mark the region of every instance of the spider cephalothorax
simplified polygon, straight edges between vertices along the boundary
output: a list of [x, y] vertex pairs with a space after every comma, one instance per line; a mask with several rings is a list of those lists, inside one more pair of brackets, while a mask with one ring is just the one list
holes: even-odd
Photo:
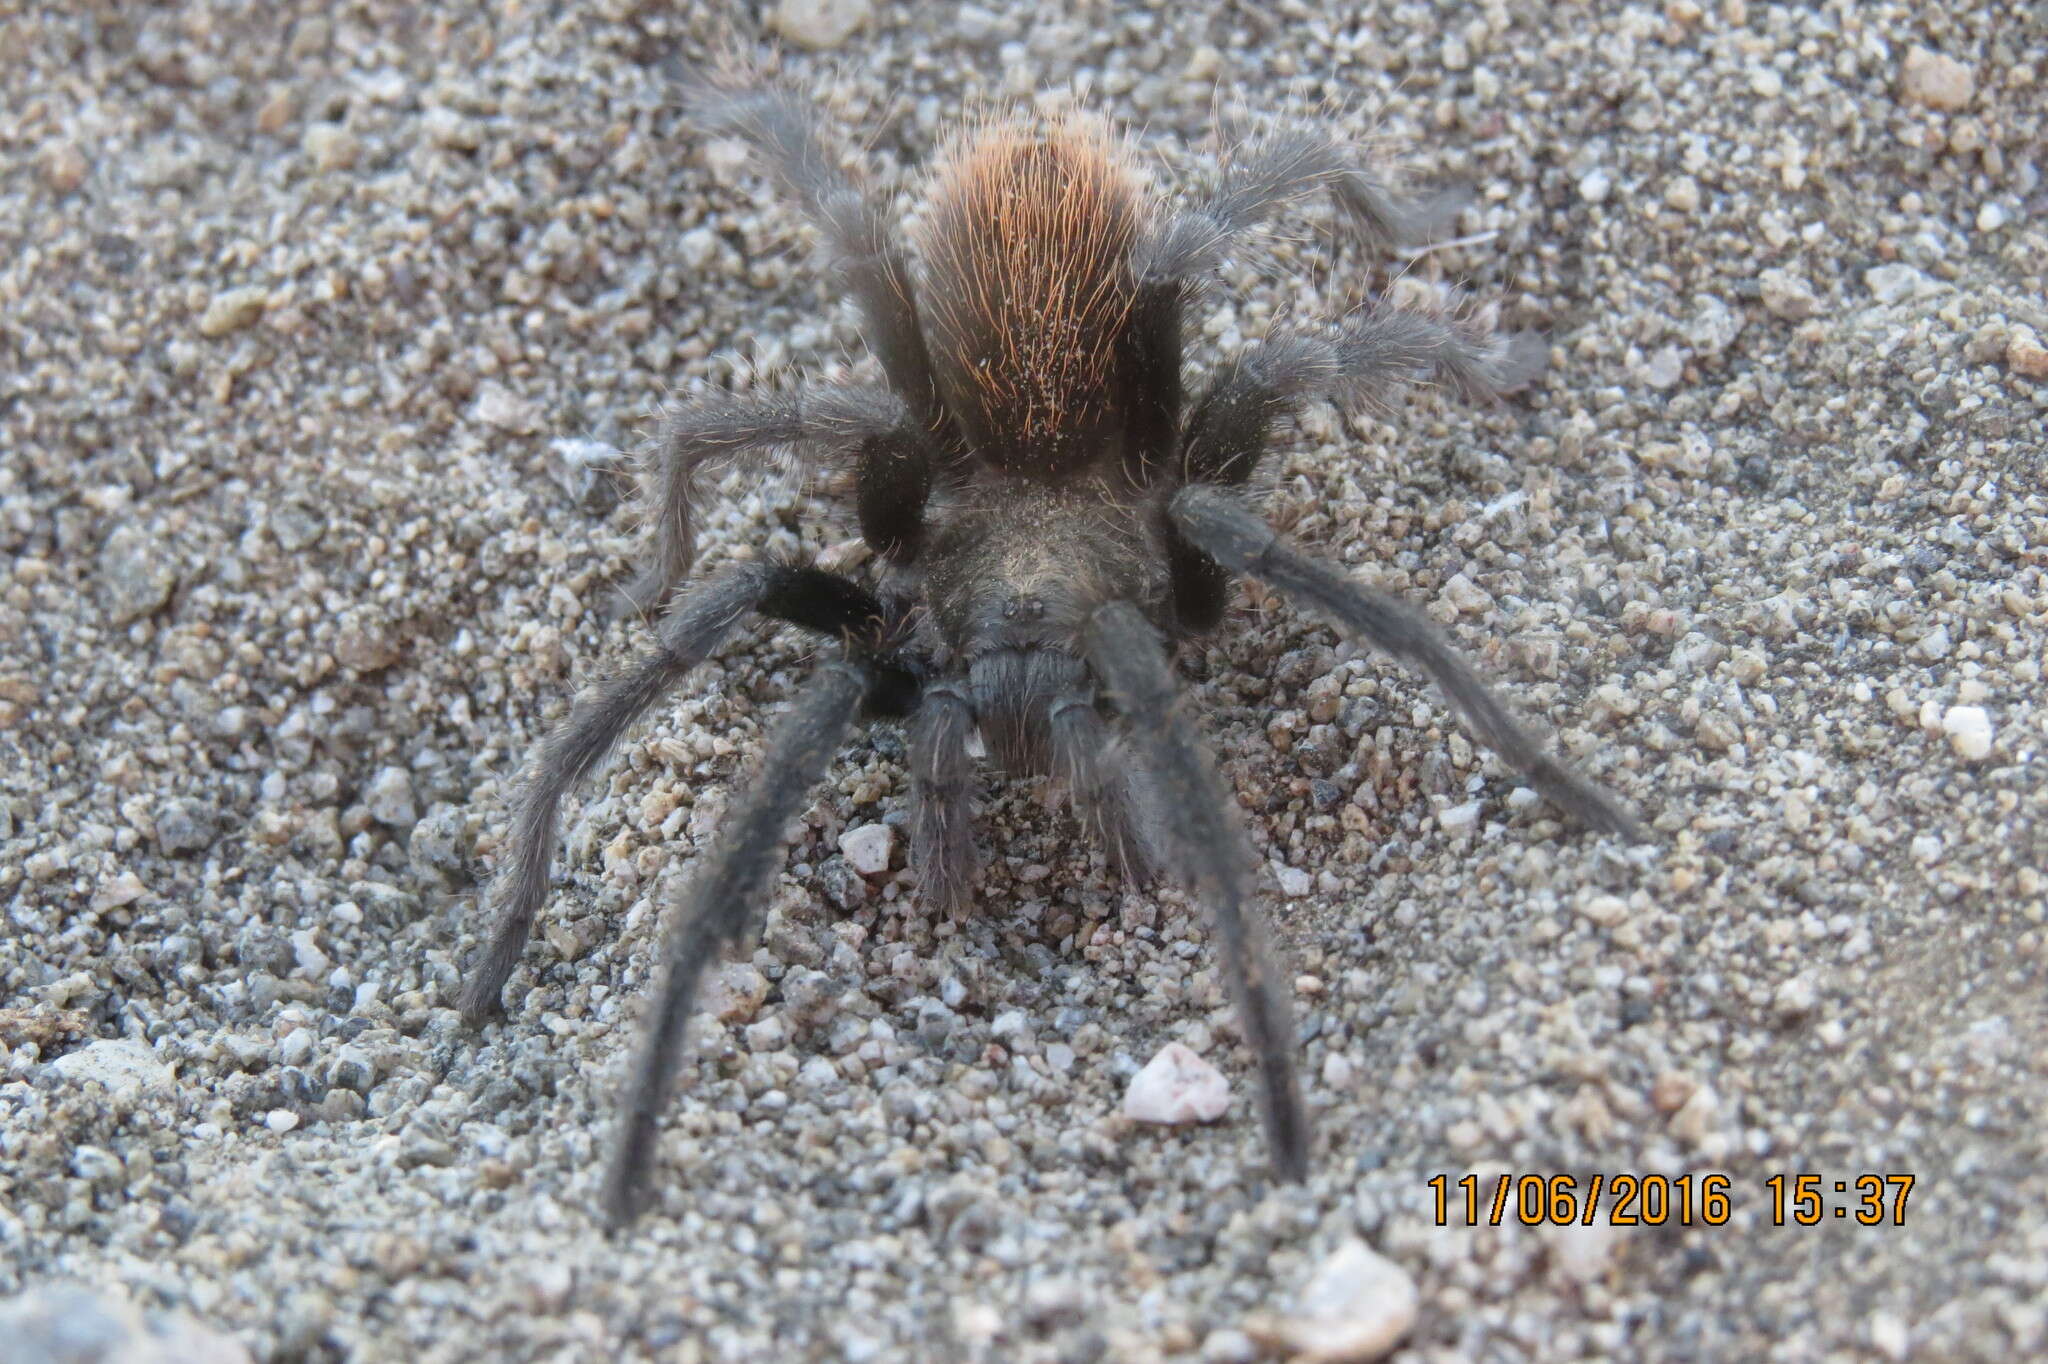
[[[694, 110], [699, 126], [744, 137], [821, 230], [887, 382], [708, 397], [669, 414], [653, 452], [651, 564], [630, 595], [661, 613], [656, 648], [631, 670], [582, 699], [536, 761], [492, 897], [500, 913], [490, 946], [470, 970], [462, 1002], [472, 1020], [492, 1013], [546, 895], [559, 798], [748, 614], [796, 625], [839, 644], [779, 724], [754, 784], [736, 803], [669, 924], [665, 983], [632, 1079], [604, 1203], [614, 1223], [633, 1213], [698, 979], [710, 959], [746, 934], [787, 826], [850, 726], [865, 714], [909, 717], [913, 864], [921, 893], [953, 912], [966, 908], [973, 882], [970, 797], [978, 737], [1003, 769], [1060, 778], [1119, 866], [1137, 874], [1156, 862], [1186, 882], [1205, 907], [1259, 1072], [1262, 1111], [1277, 1171], [1300, 1179], [1309, 1155], [1284, 984], [1262, 941], [1248, 844], [1197, 734], [1176, 702], [1168, 646], [1218, 624], [1232, 573], [1254, 575], [1429, 674], [1480, 737], [1551, 799], [1601, 831], [1639, 833], [1625, 807], [1545, 753], [1418, 613], [1304, 554], [1263, 523], [1244, 493], [1277, 424], [1306, 400], [1364, 404], [1406, 380], [1443, 379], [1471, 395], [1496, 395], [1533, 377], [1543, 349], [1419, 313], [1367, 308], [1325, 329], [1279, 330], [1224, 364], [1191, 403], [1182, 397], [1182, 316], [1231, 246], [1282, 205], [1327, 189], [1366, 238], [1397, 242], [1433, 228], [1441, 212], [1395, 197], [1355, 153], [1314, 128], [1286, 128], [1239, 147], [1213, 190], [1173, 208], [1152, 201], [1104, 125], [1079, 115], [990, 119], [961, 135], [934, 173], [912, 262], [876, 199], [839, 170], [799, 95], [772, 87], [699, 91]], [[670, 598], [693, 562], [698, 479], [715, 464], [779, 450], [850, 471], [855, 515], [877, 565], [869, 583], [807, 565], [746, 562]]]

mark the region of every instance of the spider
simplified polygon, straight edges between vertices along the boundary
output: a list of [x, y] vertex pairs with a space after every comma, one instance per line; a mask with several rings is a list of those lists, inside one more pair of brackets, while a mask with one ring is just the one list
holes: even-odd
[[[1154, 201], [1107, 126], [1083, 114], [992, 116], [957, 135], [930, 176], [922, 219], [905, 248], [881, 199], [842, 169], [806, 97], [772, 82], [702, 84], [689, 101], [698, 128], [742, 139], [820, 232], [885, 380], [711, 396], [669, 412], [650, 453], [651, 561], [628, 595], [658, 616], [656, 646], [626, 672], [583, 696], [534, 761], [490, 895], [496, 927], [463, 983], [462, 1009], [474, 1024], [494, 1012], [546, 896], [559, 800], [749, 615], [809, 630], [834, 645], [775, 727], [753, 784], [744, 788], [666, 927], [664, 979], [631, 1072], [601, 1201], [613, 1227], [636, 1214], [702, 971], [747, 934], [789, 827], [850, 728], [863, 717], [907, 719], [912, 869], [933, 908], [960, 914], [972, 896], [971, 793], [977, 755], [990, 754], [1008, 773], [1055, 777], [1125, 875], [1169, 863], [1205, 909], [1257, 1071], [1259, 1105], [1275, 1173], [1296, 1182], [1308, 1171], [1310, 1133], [1296, 1074], [1286, 983], [1264, 939], [1249, 841], [1173, 683], [1172, 648], [1220, 625], [1234, 574], [1300, 598], [1351, 634], [1415, 665], [1439, 686], [1475, 734], [1555, 803], [1594, 829], [1640, 839], [1643, 830], [1622, 803], [1548, 754], [1418, 612], [1306, 554], [1262, 520], [1246, 492], [1278, 424], [1311, 399], [1357, 408], [1407, 381], [1441, 380], [1478, 399], [1515, 389], [1542, 369], [1544, 346], [1423, 313], [1376, 305], [1325, 326], [1280, 329], [1225, 363], [1191, 399], [1183, 390], [1183, 326], [1227, 252], [1277, 210], [1326, 190], [1360, 237], [1382, 246], [1422, 239], [1456, 210], [1449, 198], [1403, 199], [1353, 150], [1314, 125], [1284, 126], [1238, 145], [1213, 188], [1176, 207]], [[702, 478], [715, 467], [780, 451], [849, 474], [854, 515], [875, 564], [868, 583], [806, 562], [742, 562], [687, 587]]]

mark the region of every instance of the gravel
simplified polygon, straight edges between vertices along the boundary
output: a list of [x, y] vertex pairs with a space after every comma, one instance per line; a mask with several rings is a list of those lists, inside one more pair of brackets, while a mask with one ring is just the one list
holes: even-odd
[[[1327, 108], [1428, 180], [1474, 187], [1452, 241], [1389, 262], [1342, 243], [1314, 204], [1225, 268], [1194, 358], [1202, 369], [1286, 317], [1336, 314], [1371, 287], [1421, 297], [1448, 283], [1552, 349], [1533, 391], [1487, 408], [1420, 391], [1356, 421], [1312, 410], [1271, 462], [1271, 512], [1297, 536], [1438, 619], [1569, 756], [1642, 809], [1658, 841], [1633, 850], [1573, 828], [1459, 729], [1424, 682], [1257, 589], [1182, 670], [1272, 880], [1317, 1141], [1308, 1185], [1273, 1187], [1252, 1102], [1207, 1125], [1139, 1125], [1119, 1112], [1130, 1079], [1169, 1043], [1206, 1057], [1245, 1098], [1250, 1071], [1199, 912], [1174, 889], [1126, 890], [1056, 796], [1029, 782], [983, 789], [978, 913], [957, 923], [925, 910], [896, 843], [909, 790], [900, 728], [881, 724], [845, 746], [776, 876], [762, 928], [707, 989], [643, 1218], [607, 1240], [593, 1209], [663, 914], [816, 648], [757, 630], [687, 682], [569, 804], [548, 913], [492, 1027], [466, 1031], [453, 1007], [519, 768], [580, 688], [647, 646], [616, 594], [637, 548], [639, 505], [605, 490], [662, 400], [793, 369], [829, 378], [875, 372], [801, 230], [729, 144], [679, 127], [669, 72], [732, 40], [708, 6], [403, 5], [30, 6], [0, 31], [0, 703], [0, 1317], [146, 1338], [158, 1316], [223, 1359], [1248, 1359], [1271, 1353], [1328, 1265], [1392, 1265], [1415, 1295], [1394, 1359], [2029, 1358], [2046, 1353], [2048, 798], [2041, 661], [2048, 653], [2046, 34], [2011, 6], [1674, 4], [1576, 9], [1565, 24], [1499, 5], [1089, 5], [1064, 18], [993, 4], [776, 3], [786, 69], [904, 197], [963, 107], [1077, 85], [1130, 128], [1162, 184], [1205, 175], [1217, 127]], [[1727, 1225], [1467, 1227], [1457, 1180], [1624, 1174], [1728, 1179]], [[827, 487], [732, 474], [702, 528], [706, 561], [840, 550], [853, 530]], [[1913, 1174], [1902, 1224], [1859, 1226], [1833, 1181]], [[1768, 1178], [1826, 1180], [1822, 1224], [1774, 1226]]]

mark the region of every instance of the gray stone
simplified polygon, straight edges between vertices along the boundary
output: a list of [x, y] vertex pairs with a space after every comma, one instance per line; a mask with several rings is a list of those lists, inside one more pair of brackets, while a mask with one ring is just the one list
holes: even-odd
[[372, 818], [389, 827], [408, 831], [417, 820], [417, 811], [410, 773], [402, 767], [387, 766], [376, 773], [364, 791], [364, 800]]
[[210, 808], [187, 798], [174, 798], [160, 807], [153, 818], [158, 844], [167, 855], [178, 855], [203, 850], [213, 842], [217, 832], [217, 814]]
[[117, 1294], [66, 1284], [44, 1284], [0, 1303], [0, 1335], [9, 1364], [249, 1364], [250, 1356], [241, 1344], [182, 1313], [147, 1313]]
[[155, 611], [167, 601], [179, 581], [174, 561], [164, 545], [134, 525], [122, 525], [111, 532], [99, 555], [98, 566], [103, 601], [114, 624], [125, 625]]

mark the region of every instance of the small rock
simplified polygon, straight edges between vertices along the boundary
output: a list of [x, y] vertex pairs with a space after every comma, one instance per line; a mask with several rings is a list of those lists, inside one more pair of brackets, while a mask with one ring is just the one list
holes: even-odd
[[199, 330], [202, 336], [214, 339], [250, 325], [260, 317], [268, 303], [269, 290], [262, 286], [246, 286], [219, 293], [209, 303], [199, 323]]
[[40, 165], [46, 184], [59, 193], [69, 193], [80, 185], [88, 172], [88, 164], [77, 147], [67, 142], [59, 142], [47, 145], [40, 158]]
[[1647, 386], [1660, 391], [1667, 390], [1675, 386], [1683, 376], [1685, 353], [1677, 346], [1665, 346], [1652, 353], [1640, 367], [1639, 374], [1642, 380]]
[[323, 980], [332, 968], [331, 960], [318, 945], [316, 929], [303, 929], [290, 934], [289, 939], [296, 962], [302, 974], [308, 979]]
[[415, 871], [443, 878], [459, 877], [466, 870], [469, 845], [467, 820], [459, 806], [437, 801], [413, 827], [408, 841], [408, 858]]
[[1588, 1225], [1575, 1222], [1549, 1229], [1545, 1237], [1550, 1252], [1552, 1264], [1559, 1274], [1574, 1284], [1584, 1285], [1592, 1283], [1603, 1277], [1623, 1236], [1622, 1230], [1603, 1221]]
[[482, 134], [478, 123], [444, 106], [435, 106], [426, 111], [420, 121], [423, 134], [432, 145], [445, 149], [463, 152], [475, 151], [480, 145]]
[[322, 121], [310, 124], [302, 135], [301, 148], [321, 171], [343, 170], [353, 165], [359, 150], [357, 139], [345, 128], [337, 124]]
[[887, 824], [871, 823], [849, 830], [840, 836], [838, 846], [850, 865], [863, 876], [871, 877], [883, 875], [888, 871], [895, 842], [895, 829]]
[[1294, 1313], [1275, 1322], [1264, 1333], [1272, 1343], [1303, 1359], [1324, 1364], [1370, 1361], [1384, 1356], [1413, 1327], [1419, 1304], [1418, 1288], [1410, 1275], [1397, 1264], [1377, 1254], [1364, 1241], [1353, 1238], [1344, 1243], [1319, 1266], [1298, 1299]]
[[1718, 1122], [1718, 1096], [1711, 1086], [1702, 1083], [1670, 1118], [1669, 1129], [1673, 1135], [1693, 1146], [1699, 1146], [1713, 1132]]
[[267, 1113], [264, 1120], [265, 1126], [273, 1133], [282, 1135], [295, 1129], [300, 1124], [297, 1114], [287, 1109], [276, 1109]]
[[1220, 1328], [1210, 1332], [1203, 1340], [1200, 1351], [1201, 1364], [1252, 1364], [1260, 1357], [1259, 1345], [1246, 1332], [1233, 1328]]
[[280, 1039], [275, 1050], [276, 1059], [282, 1064], [289, 1066], [303, 1066], [312, 1056], [317, 1042], [310, 1028], [301, 1026], [291, 1030]]
[[203, 850], [213, 842], [216, 832], [216, 819], [212, 809], [188, 799], [174, 798], [159, 808], [154, 817], [155, 832], [160, 848], [168, 855], [176, 855]]
[[767, 1018], [749, 1025], [743, 1030], [748, 1049], [758, 1055], [779, 1051], [787, 1045], [789, 1038], [788, 1028], [780, 1016], [772, 1015]]
[[867, 22], [872, 10], [871, 0], [780, 0], [770, 20], [771, 29], [796, 44], [814, 50], [836, 48]]
[[1871, 1344], [1886, 1360], [1903, 1361], [1910, 1357], [1910, 1332], [1906, 1323], [1893, 1313], [1881, 1311], [1871, 1314], [1868, 1324], [1868, 1333]]
[[826, 859], [818, 868], [818, 876], [827, 899], [839, 909], [847, 911], [858, 909], [867, 899], [869, 887], [844, 856], [834, 856]]
[[1781, 984], [1773, 994], [1773, 1010], [1781, 1021], [1794, 1021], [1811, 1013], [1818, 1003], [1818, 991], [1811, 978], [1803, 974], [1792, 977]]
[[1578, 185], [1578, 191], [1585, 201], [1596, 204], [1603, 202], [1612, 190], [1612, 181], [1610, 175], [1603, 169], [1596, 168], [1581, 179]]
[[1937, 661], [1947, 657], [1953, 647], [1952, 638], [1946, 624], [1938, 624], [1918, 641], [1910, 652], [1917, 657]]
[[1356, 1084], [1358, 1076], [1356, 1064], [1343, 1052], [1332, 1051], [1326, 1055], [1321, 1071], [1321, 1077], [1326, 1087], [1337, 1092], [1348, 1092]]
[[730, 963], [713, 972], [706, 982], [704, 993], [704, 1007], [723, 1023], [734, 1023], [752, 1020], [769, 993], [769, 983], [759, 970], [747, 963]]
[[172, 1093], [177, 1086], [172, 1070], [158, 1059], [147, 1044], [129, 1039], [100, 1039], [49, 1062], [51, 1070], [75, 1083], [93, 1081], [105, 1086], [110, 1093]]
[[378, 771], [364, 790], [365, 804], [372, 818], [389, 827], [410, 829], [417, 819], [417, 811], [410, 774], [403, 767], [387, 766]]
[[1697, 1082], [1680, 1072], [1667, 1071], [1660, 1074], [1652, 1084], [1651, 1101], [1659, 1112], [1668, 1115], [1677, 1111], [1690, 1099], [1697, 1088]]
[[535, 403], [518, 395], [503, 385], [494, 381], [481, 384], [471, 410], [473, 419], [495, 428], [515, 434], [529, 434], [538, 429], [541, 413]]
[[1988, 756], [1992, 748], [1993, 727], [1986, 711], [1980, 706], [1961, 705], [1949, 707], [1944, 713], [1940, 724], [1956, 753], [1967, 761], [1978, 761]]
[[1289, 898], [1300, 898], [1308, 895], [1313, 887], [1313, 880], [1306, 870], [1276, 864], [1274, 868], [1276, 881], [1281, 894]]
[[619, 449], [605, 442], [582, 437], [567, 437], [554, 440], [550, 447], [554, 457], [549, 464], [550, 473], [577, 507], [594, 516], [608, 515], [621, 499], [620, 473], [631, 462]]
[[1732, 719], [1719, 711], [1701, 714], [1695, 725], [1694, 738], [1699, 747], [1708, 752], [1726, 752], [1741, 740], [1741, 732]]
[[1928, 276], [1914, 266], [1900, 262], [1870, 268], [1864, 272], [1865, 284], [1879, 303], [1889, 305], [1911, 298], [1934, 285]]
[[1710, 294], [1702, 294], [1695, 298], [1693, 315], [1686, 325], [1684, 335], [1695, 351], [1704, 356], [1719, 355], [1733, 342], [1743, 328], [1744, 320], [1741, 314], [1728, 306], [1722, 299]]
[[1804, 277], [1788, 269], [1775, 268], [1762, 271], [1758, 277], [1760, 297], [1765, 309], [1774, 316], [1787, 320], [1802, 320], [1819, 312], [1819, 298]]
[[1450, 807], [1438, 812], [1437, 818], [1442, 830], [1453, 833], [1468, 830], [1477, 825], [1482, 809], [1482, 801], [1475, 800]]
[[1902, 97], [1909, 102], [1944, 111], [1960, 110], [1969, 104], [1975, 93], [1975, 79], [1971, 68], [1954, 59], [1920, 46], [1914, 46], [1909, 50], [1901, 68], [1900, 88]]
[[2048, 349], [2032, 329], [2023, 325], [2013, 327], [2005, 349], [2005, 361], [2009, 369], [2022, 376], [2036, 381], [2048, 381]]
[[1495, 604], [1492, 596], [1461, 573], [1457, 573], [1444, 583], [1440, 596], [1462, 614], [1479, 614], [1490, 610]]
[[125, 625], [155, 611], [168, 600], [179, 579], [173, 561], [163, 544], [133, 525], [120, 525], [110, 534], [98, 557], [98, 570], [103, 596], [113, 625]]
[[147, 893], [147, 887], [133, 871], [125, 871], [116, 876], [102, 881], [95, 889], [90, 905], [94, 912], [101, 912], [133, 903]]
[[75, 1364], [249, 1364], [250, 1355], [241, 1344], [181, 1313], [143, 1313], [128, 1300], [113, 1293], [62, 1284], [44, 1284], [0, 1302], [0, 1339], [6, 1340], [9, 1360]]
[[1132, 1078], [1123, 1101], [1123, 1113], [1132, 1120], [1171, 1126], [1214, 1121], [1222, 1116], [1231, 1104], [1228, 1082], [1221, 1072], [1185, 1045], [1174, 1041], [1168, 1044]]
[[325, 523], [318, 513], [303, 504], [293, 502], [282, 505], [273, 512], [270, 519], [270, 531], [280, 546], [288, 552], [296, 553], [316, 543], [324, 533]]
[[1628, 918], [1627, 902], [1615, 895], [1598, 895], [1590, 898], [1578, 907], [1580, 914], [1590, 921], [1603, 927], [1613, 927]]
[[368, 614], [354, 614], [344, 618], [339, 628], [334, 650], [337, 661], [359, 673], [367, 674], [379, 671], [397, 661], [401, 651], [399, 643], [394, 633], [382, 618]]

